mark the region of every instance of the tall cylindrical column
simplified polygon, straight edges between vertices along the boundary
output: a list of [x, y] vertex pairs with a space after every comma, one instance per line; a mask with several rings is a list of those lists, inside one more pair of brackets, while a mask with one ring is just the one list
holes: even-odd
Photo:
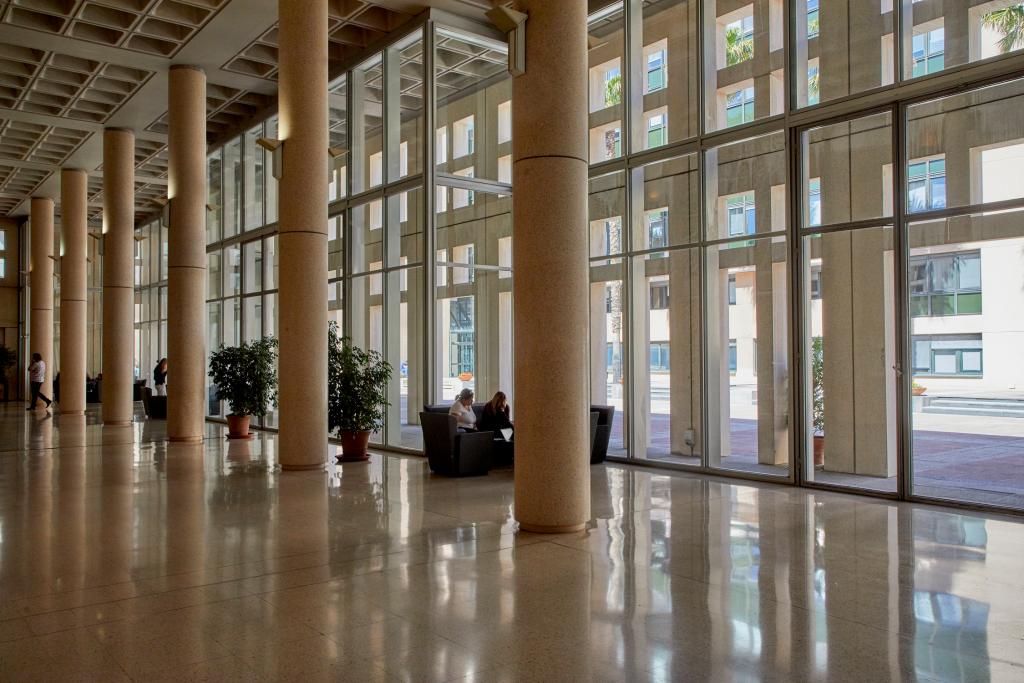
[[61, 333], [60, 356], [61, 383], [60, 410], [66, 414], [83, 414], [86, 407], [85, 389], [87, 346], [86, 322], [87, 290], [87, 172], [79, 169], [62, 169], [60, 177], [61, 183], [61, 227], [63, 243], [63, 253], [61, 261], [60, 315]]
[[588, 256], [587, 233], [588, 134], [587, 81], [587, 0], [521, 0], [516, 7], [527, 14], [526, 73], [513, 80], [513, 113], [514, 317], [516, 416], [515, 515], [522, 530], [557, 533], [581, 529], [590, 518], [588, 350]]
[[202, 442], [204, 428], [205, 354], [204, 334], [206, 259], [205, 241], [206, 195], [206, 75], [199, 67], [175, 64], [170, 70], [169, 87], [169, 174], [168, 197], [170, 204], [168, 271], [168, 436], [171, 441]]
[[54, 266], [52, 262], [54, 229], [54, 202], [51, 198], [33, 197], [30, 204], [31, 216], [31, 249], [30, 282], [31, 290], [30, 305], [31, 309], [30, 324], [29, 354], [40, 353], [47, 367], [46, 378], [41, 389], [42, 395], [52, 398], [52, 381], [56, 366], [54, 357], [53, 280]]
[[283, 145], [283, 176], [280, 181], [278, 249], [280, 258], [279, 303], [279, 458], [283, 469], [312, 469], [321, 467], [327, 458], [326, 349], [327, 315], [327, 173], [328, 134], [327, 85], [328, 73], [327, 0], [279, 0], [279, 74], [279, 129]]
[[134, 283], [134, 132], [121, 128], [109, 128], [104, 131], [103, 160], [104, 229], [103, 242], [103, 376], [101, 388], [102, 414], [104, 425], [126, 425], [131, 423], [133, 416]]

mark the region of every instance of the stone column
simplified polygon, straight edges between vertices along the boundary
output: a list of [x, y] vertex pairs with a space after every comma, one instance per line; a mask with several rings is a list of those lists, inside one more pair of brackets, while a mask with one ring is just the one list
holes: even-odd
[[513, 85], [513, 177], [516, 191], [513, 196], [514, 234], [513, 268], [516, 410], [515, 515], [524, 531], [557, 533], [582, 529], [591, 516], [590, 497], [588, 355], [588, 210], [587, 3], [583, 0], [520, 0], [517, 8], [527, 14], [526, 73], [516, 78]]
[[170, 222], [168, 252], [168, 437], [171, 441], [197, 443], [202, 441], [204, 432], [205, 352], [204, 333], [206, 313], [205, 295], [206, 273], [205, 227], [207, 190], [206, 165], [206, 76], [200, 68], [188, 65], [173, 65], [169, 71], [169, 132], [168, 137], [169, 171], [168, 198], [170, 206]]
[[52, 198], [34, 197], [31, 200], [31, 235], [30, 239], [31, 253], [30, 275], [31, 299], [29, 354], [39, 353], [47, 365], [46, 378], [41, 390], [42, 394], [52, 399], [52, 380], [56, 365], [53, 355], [54, 341], [53, 296], [53, 264], [54, 202]]
[[279, 290], [279, 458], [283, 469], [313, 469], [322, 467], [327, 455], [326, 350], [327, 315], [327, 169], [328, 133], [327, 89], [328, 69], [327, 0], [279, 0], [279, 129], [283, 147], [283, 176], [280, 181], [279, 216], [280, 283]]
[[126, 425], [131, 423], [133, 414], [134, 282], [134, 132], [120, 128], [109, 128], [104, 131], [104, 192], [103, 319], [103, 379], [101, 388], [102, 416], [105, 425]]
[[86, 406], [85, 389], [87, 345], [86, 315], [87, 283], [87, 172], [77, 169], [61, 169], [61, 220], [64, 252], [61, 258], [61, 299], [60, 316], [61, 330], [60, 363], [62, 384], [60, 408], [63, 414], [83, 414]]

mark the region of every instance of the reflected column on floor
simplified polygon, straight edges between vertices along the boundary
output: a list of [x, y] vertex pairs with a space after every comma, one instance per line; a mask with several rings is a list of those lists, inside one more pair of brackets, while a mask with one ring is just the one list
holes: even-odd
[[104, 231], [103, 240], [103, 348], [102, 413], [104, 424], [126, 426], [133, 418], [134, 280], [134, 135], [131, 130], [120, 128], [109, 128], [104, 131], [103, 148]]
[[572, 0], [557, 3], [523, 0], [518, 7], [529, 15], [525, 73], [514, 80], [513, 113], [514, 244], [514, 294], [516, 421], [515, 513], [522, 529], [543, 532], [560, 532], [581, 529], [590, 517], [589, 458], [588, 342], [587, 147], [587, 70], [586, 1]]
[[283, 143], [282, 175], [279, 185], [279, 230], [280, 278], [279, 301], [280, 463], [284, 469], [313, 469], [321, 467], [327, 458], [327, 390], [326, 381], [328, 176], [327, 39], [327, 0], [279, 0], [279, 134]]
[[170, 229], [168, 237], [168, 361], [169, 367], [167, 428], [170, 441], [187, 442], [202, 442], [205, 419], [204, 401], [205, 387], [205, 287], [207, 258], [205, 248], [206, 184], [206, 76], [200, 67], [174, 64], [171, 68], [169, 83], [169, 173]]
[[40, 391], [44, 395], [52, 399], [52, 378], [57, 366], [53, 356], [54, 344], [54, 322], [53, 318], [54, 286], [53, 246], [54, 242], [54, 199], [34, 196], [31, 200], [31, 251], [30, 280], [31, 289], [30, 300], [30, 324], [29, 355], [37, 353], [41, 355], [47, 367], [45, 380]]
[[79, 169], [62, 169], [60, 174], [61, 186], [61, 226], [64, 248], [61, 257], [60, 314], [61, 343], [60, 348], [60, 368], [63, 382], [60, 405], [61, 412], [65, 414], [84, 414], [86, 404], [85, 395], [86, 369], [86, 304], [87, 282], [86, 271], [87, 227], [87, 172]]

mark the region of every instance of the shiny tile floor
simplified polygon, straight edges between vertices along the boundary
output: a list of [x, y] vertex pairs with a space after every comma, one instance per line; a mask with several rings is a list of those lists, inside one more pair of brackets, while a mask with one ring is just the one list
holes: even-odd
[[515, 533], [511, 471], [461, 481], [432, 477], [422, 459], [374, 455], [371, 462], [302, 473], [274, 472], [274, 437], [227, 444], [216, 425], [202, 447], [166, 443], [160, 423], [107, 429], [88, 419], [32, 414], [13, 404], [0, 408], [0, 680], [276, 680], [571, 681], [575, 680], [854, 681], [909, 680], [1024, 681], [1024, 526], [1012, 520], [805, 490], [708, 479], [615, 466], [592, 468], [593, 520], [585, 533], [552, 537]]

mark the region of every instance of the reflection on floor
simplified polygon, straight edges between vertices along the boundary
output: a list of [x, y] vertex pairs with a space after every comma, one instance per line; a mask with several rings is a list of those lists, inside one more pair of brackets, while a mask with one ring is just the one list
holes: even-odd
[[225, 442], [222, 427], [210, 425], [205, 445], [167, 444], [161, 422], [107, 429], [88, 419], [32, 413], [12, 404], [0, 409], [0, 680], [460, 680], [465, 681], [668, 680], [1024, 680], [1024, 526], [1011, 520], [831, 493], [606, 465], [591, 468], [593, 517], [585, 533], [545, 537], [515, 532], [511, 471], [461, 481], [430, 476], [423, 458], [374, 455], [371, 461], [298, 474], [275, 472], [276, 438], [264, 433], [251, 442]]

